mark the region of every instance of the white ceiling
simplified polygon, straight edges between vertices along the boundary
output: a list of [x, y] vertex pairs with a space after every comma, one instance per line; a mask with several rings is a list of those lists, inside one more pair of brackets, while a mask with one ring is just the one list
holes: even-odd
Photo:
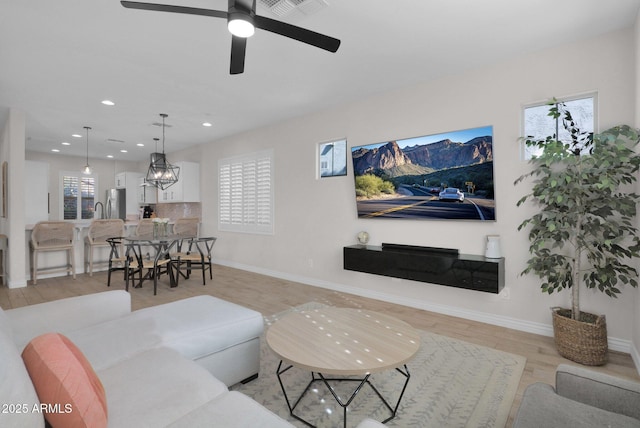
[[[153, 138], [161, 136], [159, 113], [167, 113], [166, 152], [170, 152], [379, 93], [456, 73], [510, 57], [632, 26], [640, 5], [640, 0], [326, 0], [330, 5], [307, 17], [282, 20], [343, 40], [339, 51], [333, 54], [259, 29], [248, 42], [244, 75], [229, 75], [230, 36], [223, 19], [126, 9], [116, 0], [0, 0], [0, 127], [12, 106], [27, 113], [27, 150], [81, 156], [85, 156], [86, 140], [70, 137], [75, 133], [84, 135], [83, 126], [93, 127], [89, 135], [90, 158], [103, 158], [112, 153], [117, 159], [146, 160], [154, 147]], [[169, 4], [226, 10], [227, 0], [150, 0]], [[259, 4], [257, 14], [281, 19]], [[117, 104], [110, 108], [99, 103], [106, 98]], [[211, 122], [213, 127], [202, 127], [202, 122]]]

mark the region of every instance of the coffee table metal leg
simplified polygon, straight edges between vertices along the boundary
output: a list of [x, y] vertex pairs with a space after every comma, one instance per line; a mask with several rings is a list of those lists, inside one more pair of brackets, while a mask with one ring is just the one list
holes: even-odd
[[[364, 384], [367, 383], [373, 388], [373, 386], [368, 380], [370, 375], [368, 374], [362, 379], [350, 379], [330, 378], [326, 378], [320, 373], [318, 373], [319, 377], [325, 385], [329, 390], [338, 404], [343, 408], [343, 427], [346, 428], [347, 424], [347, 409], [350, 404], [358, 393]], [[357, 387], [345, 403], [340, 398], [336, 393], [334, 389], [329, 383], [329, 381], [361, 381]], [[380, 394], [376, 391], [379, 397], [382, 398]], [[383, 398], [383, 402], [387, 403]]]
[[[326, 378], [320, 373], [316, 374], [320, 377], [316, 378], [314, 372], [311, 373], [312, 377], [305, 389], [292, 406], [281, 378], [281, 375], [293, 367], [291, 364], [283, 368], [283, 361], [281, 360], [277, 369], [277, 376], [291, 416], [311, 427], [315, 427], [314, 425], [302, 418], [294, 414], [294, 410], [308, 391], [313, 383], [317, 381], [322, 381], [333, 396], [336, 401], [343, 409], [343, 426], [346, 428], [347, 424], [347, 411], [348, 407], [364, 385], [365, 383], [369, 385], [391, 413], [391, 416], [382, 421], [383, 424], [395, 418], [400, 403], [405, 392], [411, 376], [406, 365], [403, 365], [404, 369], [396, 368], [396, 371], [405, 377], [405, 381], [402, 390], [393, 408], [373, 384], [369, 380], [370, 375], [368, 373], [363, 379], [333, 378]], [[329, 382], [345, 382], [343, 381], [359, 382], [359, 384], [347, 400], [343, 402]]]
[[315, 428], [315, 426], [307, 421], [296, 415], [294, 411], [296, 407], [307, 392], [315, 380], [316, 381], [312, 372], [312, 379], [309, 383], [305, 389], [296, 401], [292, 406], [281, 378], [281, 375], [293, 367], [292, 365], [288, 365], [287, 367], [283, 368], [283, 361], [281, 360], [278, 366], [277, 371], [277, 376], [291, 416], [311, 427]]

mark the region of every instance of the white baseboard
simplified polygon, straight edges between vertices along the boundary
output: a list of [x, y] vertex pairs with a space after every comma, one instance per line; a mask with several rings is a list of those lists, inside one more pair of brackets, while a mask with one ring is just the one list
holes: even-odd
[[[545, 324], [503, 316], [449, 306], [410, 299], [391, 294], [373, 291], [302, 276], [276, 271], [239, 263], [216, 259], [214, 263], [222, 265], [300, 283], [375, 299], [433, 312], [517, 330], [550, 337], [554, 336], [552, 324]], [[635, 357], [632, 351], [632, 341], [616, 338], [608, 337], [608, 345], [610, 350], [631, 354], [636, 367], [640, 371], [640, 356], [634, 347]]]

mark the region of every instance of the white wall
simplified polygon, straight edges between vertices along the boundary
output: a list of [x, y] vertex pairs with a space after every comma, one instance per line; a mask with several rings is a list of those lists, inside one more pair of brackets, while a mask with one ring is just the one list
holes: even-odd
[[24, 190], [23, 186], [24, 166], [24, 154], [26, 137], [25, 133], [26, 125], [26, 114], [20, 110], [11, 108], [7, 120], [3, 125], [0, 141], [0, 164], [5, 161], [8, 163], [7, 208], [6, 218], [2, 218], [0, 224], [3, 232], [8, 238], [8, 250], [6, 260], [6, 282], [10, 288], [26, 286], [25, 268], [25, 260], [24, 255], [26, 250], [24, 236]]
[[[635, 124], [636, 128], [640, 127], [640, 11], [636, 18], [635, 31], [635, 88], [635, 98], [636, 102], [635, 109]], [[640, 372], [640, 291], [636, 290], [635, 307], [635, 311], [633, 321], [634, 329], [633, 333], [631, 355], [639, 372]], [[640, 227], [640, 218], [637, 220], [636, 227]], [[640, 183], [637, 183], [637, 188], [640, 188]], [[640, 147], [636, 150], [640, 151]]]
[[[519, 157], [520, 113], [522, 104], [597, 90], [599, 95], [600, 129], [619, 123], [632, 123], [635, 118], [635, 94], [631, 89], [635, 83], [634, 31], [626, 30], [587, 41], [540, 52], [469, 72], [378, 96], [298, 119], [222, 139], [200, 147], [201, 153], [187, 152], [184, 157], [201, 156], [203, 189], [202, 193], [203, 233], [219, 237], [214, 253], [218, 262], [273, 275], [404, 304], [547, 334], [551, 332], [549, 307], [568, 304], [569, 294], [549, 296], [541, 294], [537, 277], [517, 275], [526, 265], [528, 243], [525, 234], [517, 231], [518, 224], [534, 212], [531, 208], [516, 208], [516, 201], [529, 190], [524, 186], [515, 187], [512, 182], [529, 168]], [[316, 179], [316, 143], [346, 136], [349, 146], [372, 143], [474, 127], [493, 124], [497, 221], [486, 223], [470, 222], [357, 219], [351, 165], [347, 177]], [[506, 260], [506, 284], [511, 298], [484, 293], [348, 271], [342, 268], [342, 246], [355, 244], [355, 234], [361, 230], [369, 231], [373, 245], [385, 242], [458, 248], [462, 253], [483, 254], [486, 234], [500, 234]], [[275, 154], [276, 233], [272, 236], [218, 232], [217, 227], [217, 159], [273, 147]], [[632, 336], [631, 321], [638, 301], [628, 298], [633, 290], [625, 290], [622, 298], [613, 301], [598, 293], [583, 292], [583, 310], [606, 314], [614, 349], [628, 350]]]

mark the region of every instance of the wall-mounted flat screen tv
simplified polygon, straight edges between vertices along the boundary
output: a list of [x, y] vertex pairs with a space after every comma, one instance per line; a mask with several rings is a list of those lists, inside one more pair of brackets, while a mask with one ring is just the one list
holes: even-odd
[[496, 219], [494, 194], [493, 149], [493, 126], [482, 127], [353, 147], [351, 151], [353, 164], [358, 218], [409, 219], [436, 219], [492, 221]]

